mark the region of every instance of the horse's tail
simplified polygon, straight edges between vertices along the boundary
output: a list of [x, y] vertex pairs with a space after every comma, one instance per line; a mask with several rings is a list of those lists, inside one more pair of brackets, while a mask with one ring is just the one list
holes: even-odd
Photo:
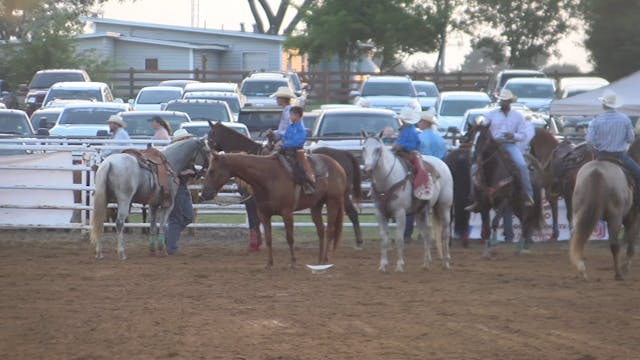
[[604, 209], [605, 201], [602, 195], [595, 195], [595, 193], [606, 190], [606, 183], [605, 176], [602, 171], [596, 168], [591, 168], [591, 170], [582, 181], [577, 181], [572, 202], [573, 213], [572, 222], [572, 234], [570, 240], [570, 258], [572, 263], [577, 266], [582, 260], [582, 256], [584, 245], [589, 238], [598, 222], [602, 218]]
[[92, 244], [96, 244], [102, 237], [104, 229], [104, 224], [107, 214], [107, 184], [110, 167], [110, 161], [105, 161], [97, 170], [95, 178], [94, 203], [94, 207], [91, 218], [91, 228], [90, 239]]
[[361, 200], [362, 191], [361, 186], [361, 178], [360, 163], [356, 157], [349, 153], [352, 166], [352, 170], [353, 175], [352, 182], [352, 199], [354, 203], [358, 204]]

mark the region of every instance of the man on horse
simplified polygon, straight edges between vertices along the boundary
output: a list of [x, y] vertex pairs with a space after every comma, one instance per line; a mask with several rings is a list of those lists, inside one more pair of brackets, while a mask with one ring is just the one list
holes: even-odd
[[626, 154], [626, 149], [634, 140], [634, 130], [631, 121], [627, 115], [615, 110], [623, 105], [622, 99], [613, 91], [607, 89], [599, 99], [602, 104], [605, 111], [590, 123], [587, 131], [586, 142], [591, 145], [596, 149], [598, 158], [613, 158], [619, 160], [622, 166], [632, 174], [635, 180], [635, 194], [636, 202], [640, 197], [640, 167], [631, 157]]
[[302, 186], [307, 194], [311, 194], [315, 192], [315, 177], [312, 169], [307, 159], [303, 146], [306, 140], [306, 131], [301, 120], [303, 113], [303, 109], [297, 105], [290, 107], [290, 119], [291, 123], [287, 128], [282, 139], [282, 147], [280, 153], [287, 158], [293, 169], [293, 174], [295, 183]]
[[283, 108], [281, 118], [277, 129], [272, 133], [276, 135], [274, 140], [278, 140], [282, 138], [287, 130], [291, 122], [290, 114], [291, 104], [291, 99], [295, 98], [295, 94], [293, 92], [290, 88], [285, 86], [286, 87], [279, 87], [276, 92], [271, 95], [272, 98], [276, 98], [277, 105]]
[[413, 183], [414, 196], [420, 199], [428, 198], [427, 186], [428, 176], [423, 164], [422, 159], [418, 151], [420, 145], [420, 141], [415, 124], [420, 121], [420, 112], [413, 108], [409, 107], [405, 107], [396, 117], [403, 122], [396, 142], [393, 146], [393, 150], [400, 156], [405, 159], [413, 168], [415, 175]]
[[[527, 125], [523, 115], [519, 112], [511, 109], [511, 103], [515, 102], [517, 98], [508, 89], [503, 89], [498, 98], [500, 107], [501, 108], [490, 111], [486, 117], [484, 123], [489, 125], [491, 133], [494, 139], [502, 143], [503, 150], [508, 153], [519, 171], [521, 183], [525, 193], [524, 206], [534, 206], [533, 189], [526, 163], [522, 153], [516, 144], [525, 140], [527, 136]], [[465, 208], [465, 210], [475, 212], [479, 211], [478, 199], [474, 199], [474, 203]]]

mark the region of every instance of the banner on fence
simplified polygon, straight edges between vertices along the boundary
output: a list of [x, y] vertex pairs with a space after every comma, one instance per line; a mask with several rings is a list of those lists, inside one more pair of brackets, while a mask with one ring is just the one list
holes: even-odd
[[[533, 234], [533, 241], [544, 241], [550, 238], [553, 232], [552, 225], [552, 219], [551, 208], [548, 202], [543, 197], [543, 214], [545, 222], [542, 230]], [[560, 199], [558, 205], [558, 223], [559, 233], [558, 240], [569, 240], [570, 236], [570, 227], [566, 215], [566, 207], [564, 199]], [[481, 231], [482, 223], [480, 213], [472, 213], [469, 222], [469, 237], [475, 239], [481, 238]], [[591, 239], [596, 240], [605, 240], [609, 238], [605, 221], [599, 221], [593, 232]], [[519, 239], [521, 234], [521, 226], [517, 218], [513, 215], [513, 226], [515, 240]], [[501, 220], [498, 229], [498, 240], [504, 241], [504, 234], [503, 221]], [[496, 214], [491, 210], [491, 219]]]
[[[73, 175], [71, 170], [1, 170], [0, 183], [3, 187], [15, 187], [10, 189], [0, 189], [0, 200], [2, 204], [21, 206], [45, 206], [58, 207], [64, 205], [74, 205], [74, 200], [73, 190], [28, 189], [23, 187], [36, 186], [50, 187], [57, 186], [73, 186]], [[40, 209], [0, 208], [0, 222], [15, 225], [53, 225], [70, 223], [74, 210], [62, 209]], [[22, 167], [39, 166], [63, 166], [68, 167], [72, 165], [72, 156], [70, 152], [52, 152], [54, 153], [0, 156], [0, 166], [18, 166]]]

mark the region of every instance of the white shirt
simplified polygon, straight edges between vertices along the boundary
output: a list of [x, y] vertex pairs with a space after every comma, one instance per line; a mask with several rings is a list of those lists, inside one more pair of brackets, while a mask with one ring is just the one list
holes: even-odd
[[488, 113], [484, 121], [485, 124], [490, 124], [490, 128], [493, 138], [499, 141], [505, 141], [504, 136], [505, 133], [512, 133], [514, 136], [513, 142], [524, 142], [527, 136], [526, 121], [520, 112], [510, 109], [506, 115], [499, 109], [495, 109]]
[[527, 153], [529, 148], [529, 145], [531, 141], [535, 135], [535, 127], [531, 121], [526, 121], [525, 119], [525, 133], [526, 135], [524, 140], [523, 141], [519, 141], [515, 144], [523, 154]]

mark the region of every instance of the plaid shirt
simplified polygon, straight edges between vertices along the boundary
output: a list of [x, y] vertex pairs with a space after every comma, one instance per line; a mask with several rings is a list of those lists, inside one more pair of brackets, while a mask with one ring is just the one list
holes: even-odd
[[632, 124], [630, 120], [625, 114], [612, 110], [608, 110], [593, 120], [589, 125], [585, 141], [595, 147], [598, 151], [613, 152], [622, 152], [626, 151], [628, 144], [632, 143], [634, 139], [634, 132]]

